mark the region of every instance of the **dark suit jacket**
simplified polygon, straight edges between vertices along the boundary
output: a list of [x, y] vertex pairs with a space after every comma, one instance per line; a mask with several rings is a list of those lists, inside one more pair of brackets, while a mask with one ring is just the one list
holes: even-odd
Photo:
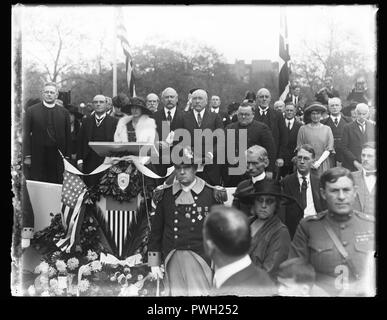
[[[210, 112], [208, 108], [206, 108], [203, 117], [202, 122], [200, 128], [198, 125], [193, 110], [188, 111], [184, 114], [183, 121], [183, 128], [187, 130], [190, 134], [191, 138], [191, 146], [194, 150], [195, 145], [194, 140], [194, 130], [197, 129], [202, 130], [209, 129], [213, 132], [217, 129], [224, 129], [222, 121], [219, 115], [215, 113]], [[212, 185], [216, 185], [220, 184], [221, 176], [220, 166], [216, 164], [217, 158], [217, 139], [213, 137], [212, 141], [207, 141], [207, 144], [211, 144], [212, 148], [212, 152], [214, 156], [213, 162], [214, 164], [205, 165], [203, 173], [198, 173], [198, 177], [199, 176]], [[206, 141], [202, 140], [202, 156], [205, 157], [205, 142]]]
[[330, 127], [332, 131], [334, 138], [334, 147], [336, 154], [336, 161], [342, 162], [343, 161], [342, 152], [342, 138], [343, 130], [345, 125], [352, 122], [352, 118], [342, 115], [341, 116], [341, 117], [337, 127], [336, 126], [333, 121], [331, 117], [322, 120], [321, 123]]
[[[269, 128], [271, 129], [274, 140], [276, 151], [276, 158], [282, 158], [286, 152], [287, 138], [287, 131], [284, 125], [284, 120], [281, 112], [275, 111], [273, 108], [269, 107], [267, 114], [269, 121]], [[254, 119], [259, 121], [259, 107], [256, 108]]]
[[176, 106], [176, 110], [168, 131], [163, 134], [162, 133], [162, 123], [163, 121], [167, 121], [165, 114], [164, 108], [162, 108], [156, 111], [152, 116], [156, 122], [158, 138], [159, 141], [165, 141], [165, 140], [167, 136], [170, 132], [183, 127], [183, 122], [184, 112], [182, 111], [177, 107]]
[[287, 140], [287, 144], [285, 150], [284, 156], [283, 158], [285, 162], [285, 164], [289, 165], [294, 154], [294, 151], [297, 146], [297, 138], [298, 132], [300, 128], [303, 124], [295, 119], [292, 127], [290, 131], [290, 133], [286, 125], [285, 119], [284, 121], [283, 119], [286, 129], [288, 138]]
[[[298, 97], [297, 104], [295, 105], [297, 110], [298, 109], [301, 108], [303, 110], [305, 104], [304, 97], [300, 95]], [[284, 102], [285, 104], [289, 102], [293, 102], [293, 94], [292, 94], [289, 92], [285, 98]]]
[[[291, 237], [292, 239], [294, 235], [299, 222], [304, 216], [304, 212], [302, 208], [301, 201], [301, 197], [300, 186], [299, 181], [297, 177], [297, 171], [285, 177], [281, 182], [283, 189], [284, 194], [291, 196], [296, 199], [296, 203], [292, 203], [287, 205], [285, 211], [285, 216], [284, 223], [288, 228]], [[319, 178], [311, 173], [310, 179], [312, 190], [313, 200], [316, 212], [318, 213], [325, 210], [325, 204], [320, 197], [319, 188]]]
[[371, 141], [375, 141], [375, 125], [370, 122], [371, 121], [366, 120], [366, 126], [365, 135], [361, 132], [357, 121], [354, 121], [344, 126], [343, 131], [342, 138], [341, 143], [342, 141], [343, 166], [347, 168], [352, 171], [357, 171], [358, 169], [353, 165], [354, 159], [361, 163], [361, 151], [364, 143]]
[[215, 290], [215, 295], [225, 295], [248, 296], [270, 296], [276, 293], [276, 289], [274, 284], [271, 280], [267, 272], [255, 266], [251, 263], [248, 267], [245, 268], [233, 275], [229, 278], [221, 285], [219, 289]]
[[[44, 111], [45, 106], [40, 102], [26, 109], [24, 118], [23, 131], [23, 156], [31, 155], [31, 175], [32, 179], [37, 173], [38, 175], [42, 166], [44, 153], [43, 152], [43, 142], [45, 138], [47, 129]], [[68, 110], [58, 105], [54, 105], [54, 123], [57, 147], [62, 152], [63, 156], [70, 157], [71, 155], [71, 137], [70, 118]]]
[[[225, 127], [229, 124], [231, 123], [231, 119], [229, 117], [228, 113], [225, 111], [219, 110], [219, 113], [218, 113], [222, 121], [224, 127]], [[211, 111], [211, 108], [208, 109]]]
[[[91, 141], [93, 131], [92, 130], [94, 125], [95, 119], [94, 114], [93, 116], [89, 116], [83, 119], [81, 128], [79, 134], [78, 139], [77, 156], [77, 160], [82, 159], [83, 161], [88, 157], [91, 152], [95, 152], [89, 147], [88, 143]], [[103, 121], [105, 126], [105, 141], [110, 142], [114, 142], [114, 135], [116, 127], [118, 120], [108, 115], [107, 114]]]

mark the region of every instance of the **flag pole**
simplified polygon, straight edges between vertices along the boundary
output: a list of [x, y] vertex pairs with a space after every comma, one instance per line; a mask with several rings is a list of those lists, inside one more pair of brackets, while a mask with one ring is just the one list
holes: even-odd
[[117, 18], [116, 10], [114, 10], [114, 31], [113, 50], [113, 84], [112, 89], [113, 87], [112, 97], [115, 97], [117, 94], [117, 58], [116, 60], [117, 50], [116, 46], [117, 40], [117, 22], [116, 24]]

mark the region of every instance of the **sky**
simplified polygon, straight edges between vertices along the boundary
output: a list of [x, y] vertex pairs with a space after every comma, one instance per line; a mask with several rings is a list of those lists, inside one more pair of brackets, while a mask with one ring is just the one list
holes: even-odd
[[[280, 6], [240, 5], [175, 6], [169, 5], [145, 5], [143, 6], [122, 6], [124, 19], [130, 45], [139, 46], [146, 43], [162, 43], [166, 41], [185, 41], [193, 44], [199, 42], [212, 46], [223, 55], [228, 63], [233, 63], [237, 60], [244, 60], [248, 64], [253, 59], [263, 59], [278, 60], [278, 42]], [[286, 6], [290, 55], [296, 56], [303, 53], [302, 40], [313, 41], [324, 38], [327, 34], [326, 19], [330, 17], [338, 21], [340, 28], [344, 30], [350, 30], [351, 36], [367, 54], [374, 55], [376, 46], [376, 7], [368, 5], [326, 6], [311, 6]], [[92, 38], [99, 38], [103, 33], [105, 41], [113, 46], [115, 20], [115, 11], [114, 6], [79, 6], [65, 5], [63, 6], [28, 6], [24, 7], [23, 27], [27, 34], [29, 26], [33, 24], [46, 23], [45, 18], [60, 17]], [[80, 43], [78, 47], [86, 57], [95, 50], [92, 46]], [[31, 39], [27, 39], [26, 48], [35, 49], [34, 44]], [[30, 15], [32, 11], [39, 14]], [[120, 47], [117, 40], [115, 46]], [[341, 45], [346, 46], [346, 40]]]

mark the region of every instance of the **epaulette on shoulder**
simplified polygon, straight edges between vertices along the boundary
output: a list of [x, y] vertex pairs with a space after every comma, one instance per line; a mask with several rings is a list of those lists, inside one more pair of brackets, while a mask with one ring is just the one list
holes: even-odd
[[205, 185], [210, 188], [213, 189], [213, 192], [215, 200], [219, 203], [223, 203], [227, 201], [228, 197], [227, 196], [227, 192], [225, 188], [221, 186], [213, 186], [209, 184], [206, 181]]
[[152, 198], [154, 203], [157, 204], [162, 198], [164, 194], [164, 191], [169, 188], [173, 186], [171, 185], [161, 184], [163, 185], [160, 185], [155, 189], [153, 194], [153, 198]]
[[315, 215], [308, 216], [304, 218], [304, 221], [316, 221], [320, 220], [324, 217], [325, 217], [328, 212], [327, 210], [320, 212]]
[[367, 221], [374, 222], [375, 222], [375, 217], [372, 215], [367, 214], [356, 210], [354, 210], [354, 213], [360, 218]]

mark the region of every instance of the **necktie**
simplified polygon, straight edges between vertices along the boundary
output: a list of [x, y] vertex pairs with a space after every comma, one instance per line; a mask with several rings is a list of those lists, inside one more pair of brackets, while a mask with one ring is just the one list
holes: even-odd
[[288, 126], [287, 127], [290, 132], [291, 129], [291, 123], [292, 122], [288, 121]]
[[302, 177], [303, 181], [301, 187], [301, 200], [303, 208], [305, 209], [307, 205], [306, 193], [307, 187], [307, 182], [305, 177], [304, 176]]
[[361, 124], [360, 127], [361, 132], [364, 134], [365, 132], [365, 128], [364, 124]]
[[167, 121], [171, 122], [172, 121], [171, 112], [172, 111], [168, 111], [167, 120]]
[[104, 118], [97, 119], [99, 118], [95, 117], [96, 121], [96, 124], [98, 128], [101, 124]]
[[336, 117], [334, 121], [335, 126], [338, 126], [338, 119]]
[[197, 114], [197, 120], [199, 128], [200, 127], [202, 122], [202, 118], [200, 113]]

